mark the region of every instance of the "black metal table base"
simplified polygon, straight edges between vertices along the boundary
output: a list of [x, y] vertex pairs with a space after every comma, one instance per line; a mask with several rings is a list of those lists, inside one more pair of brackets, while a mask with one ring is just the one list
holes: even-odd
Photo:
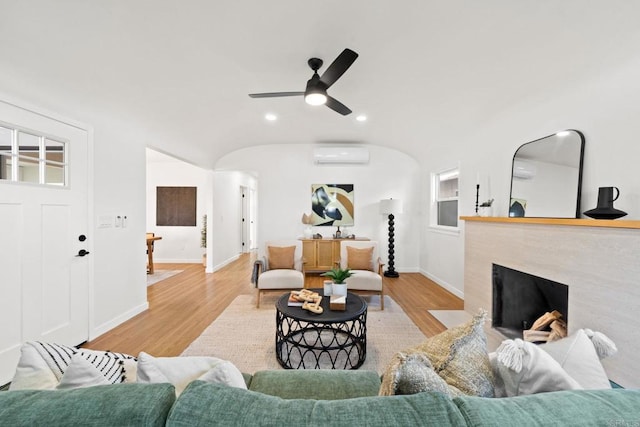
[[276, 357], [281, 366], [288, 369], [357, 369], [364, 363], [366, 356], [366, 310], [361, 314], [350, 320], [332, 323], [307, 321], [292, 318], [279, 311], [276, 311]]

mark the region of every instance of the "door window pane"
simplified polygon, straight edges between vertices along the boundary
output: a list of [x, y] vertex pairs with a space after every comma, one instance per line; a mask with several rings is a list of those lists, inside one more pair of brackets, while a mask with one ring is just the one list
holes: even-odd
[[39, 183], [39, 161], [37, 158], [27, 157], [19, 157], [18, 160], [19, 169], [18, 176], [18, 180], [22, 182], [35, 183]]
[[54, 185], [65, 185], [65, 169], [63, 165], [54, 164], [50, 163], [45, 163], [45, 184]]
[[10, 180], [11, 178], [11, 164], [12, 158], [11, 156], [6, 154], [0, 153], [0, 179], [3, 180]]
[[23, 132], [18, 132], [18, 155], [28, 157], [33, 157], [37, 159], [39, 158], [39, 145], [40, 137], [29, 133]]
[[0, 126], [0, 154], [11, 154], [12, 150], [12, 130], [4, 127]]
[[47, 139], [45, 139], [45, 161], [49, 162], [65, 163], [64, 152], [64, 143]]
[[44, 180], [45, 184], [56, 185], [65, 185], [65, 172], [66, 168], [65, 161], [65, 143], [46, 138], [44, 146], [45, 148], [45, 178]]
[[0, 126], [0, 180], [11, 180], [12, 152], [12, 129]]

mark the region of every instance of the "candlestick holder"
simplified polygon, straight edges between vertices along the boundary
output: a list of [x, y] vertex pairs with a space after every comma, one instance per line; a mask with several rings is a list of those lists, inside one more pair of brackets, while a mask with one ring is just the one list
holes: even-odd
[[476, 195], [475, 206], [475, 210], [476, 216], [480, 214], [478, 214], [479, 208], [479, 189], [480, 185], [478, 184], [476, 184]]

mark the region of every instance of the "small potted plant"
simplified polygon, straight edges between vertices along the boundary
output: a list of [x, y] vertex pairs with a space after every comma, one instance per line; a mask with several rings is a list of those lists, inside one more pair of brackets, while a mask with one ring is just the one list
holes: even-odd
[[493, 198], [492, 198], [481, 203], [478, 208], [478, 215], [482, 217], [488, 217], [492, 215], [492, 204], [494, 200]]
[[323, 276], [330, 278], [333, 282], [332, 291], [332, 295], [346, 295], [347, 291], [347, 286], [345, 280], [353, 274], [349, 268], [343, 269], [338, 267], [321, 274]]
[[207, 267], [206, 266], [206, 259], [207, 237], [207, 215], [203, 215], [203, 223], [201, 231], [201, 248], [204, 248], [205, 250], [203, 254], [203, 266]]

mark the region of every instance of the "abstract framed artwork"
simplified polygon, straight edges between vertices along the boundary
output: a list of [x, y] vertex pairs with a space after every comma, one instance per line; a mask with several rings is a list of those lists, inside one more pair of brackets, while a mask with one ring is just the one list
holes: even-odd
[[320, 226], [354, 226], [354, 184], [312, 184], [311, 189], [311, 202], [312, 208], [311, 221], [311, 225]]

